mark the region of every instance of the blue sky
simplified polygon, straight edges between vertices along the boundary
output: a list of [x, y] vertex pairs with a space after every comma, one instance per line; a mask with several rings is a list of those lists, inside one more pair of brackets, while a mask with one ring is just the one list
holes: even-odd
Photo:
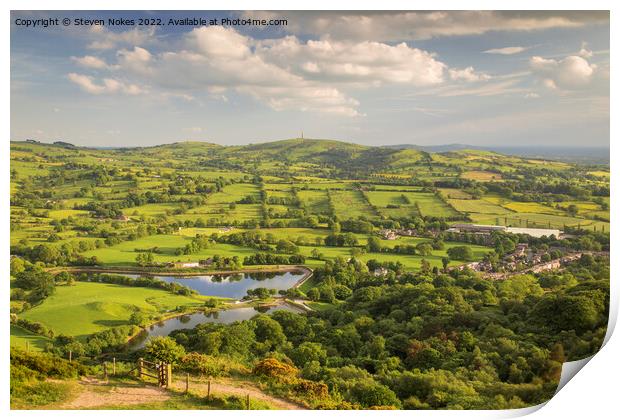
[[[86, 146], [143, 146], [187, 140], [207, 141], [222, 144], [243, 144], [297, 137], [303, 129], [306, 138], [327, 138], [371, 145], [404, 144], [428, 145], [453, 143], [512, 146], [609, 146], [609, 18], [605, 12], [255, 12], [162, 12], [12, 12], [11, 19], [11, 139], [63, 140]], [[288, 25], [263, 27], [232, 26], [84, 27], [26, 28], [15, 23], [16, 19], [65, 18], [161, 18], [165, 24], [171, 17], [287, 19]]]

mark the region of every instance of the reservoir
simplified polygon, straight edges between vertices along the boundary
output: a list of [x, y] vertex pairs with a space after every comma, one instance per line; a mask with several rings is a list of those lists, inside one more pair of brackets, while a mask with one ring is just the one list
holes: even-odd
[[[247, 290], [261, 287], [278, 291], [282, 290], [286, 290], [292, 287], [304, 277], [305, 273], [302, 271], [290, 271], [288, 272], [254, 272], [234, 273], [222, 275], [177, 275], [173, 276], [157, 275], [149, 275], [149, 277], [169, 283], [177, 283], [197, 291], [200, 295], [223, 297], [235, 299], [240, 299], [246, 296]], [[137, 274], [120, 274], [128, 277], [137, 278]]]

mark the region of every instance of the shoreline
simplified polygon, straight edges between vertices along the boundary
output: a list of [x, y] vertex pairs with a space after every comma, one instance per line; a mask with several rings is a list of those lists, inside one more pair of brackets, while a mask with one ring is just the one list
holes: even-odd
[[48, 270], [51, 274], [64, 271], [75, 273], [102, 273], [125, 274], [140, 274], [178, 277], [185, 276], [231, 275], [243, 273], [262, 273], [269, 272], [278, 273], [291, 272], [297, 270], [305, 273], [303, 277], [292, 287], [297, 287], [313, 274], [313, 270], [307, 266], [299, 265], [280, 265], [271, 267], [242, 269], [229, 271], [225, 270], [187, 271], [151, 271], [133, 267], [126, 268], [112, 267], [107, 268], [103, 267], [55, 267]]
[[[155, 272], [139, 269], [141, 268], [124, 268], [112, 267], [108, 268], [98, 267], [54, 267], [47, 270], [51, 273], [56, 273], [64, 271], [75, 273], [102, 273], [125, 274], [147, 274], [165, 276], [190, 276], [221, 275], [225, 274], [232, 275], [242, 273], [262, 273], [266, 272], [283, 273], [297, 271], [303, 272], [303, 276], [291, 287], [297, 289], [307, 281], [314, 273], [312, 269], [306, 266], [296, 265], [288, 266], [279, 265], [279, 266], [250, 269], [244, 269], [233, 271], [220, 271], [182, 272]], [[126, 346], [130, 346], [132, 340], [153, 326], [171, 319], [200, 312], [209, 313], [224, 311], [241, 307], [252, 307], [260, 305], [252, 305], [253, 301], [242, 301], [238, 300], [235, 302], [226, 302], [225, 307], [221, 308], [207, 308], [201, 307], [189, 309], [183, 312], [172, 312], [162, 314], [160, 319], [144, 327], [140, 327], [139, 331], [127, 338]], [[304, 304], [301, 304], [283, 296], [272, 298], [272, 301], [262, 306], [276, 306], [280, 303], [288, 304], [299, 308], [311, 313], [312, 309]], [[220, 299], [232, 299], [215, 296], [205, 296]]]
[[[242, 301], [238, 300], [235, 302], [227, 302], [225, 308], [209, 308], [209, 311], [202, 308], [196, 308], [180, 313], [171, 313], [152, 323], [144, 327], [140, 327], [140, 331], [127, 338], [126, 346], [131, 346], [131, 341], [143, 333], [153, 326], [165, 321], [176, 318], [201, 312], [206, 313], [211, 313], [229, 310], [241, 307], [253, 307], [260, 306], [259, 304], [253, 305], [253, 301]], [[312, 308], [306, 305], [287, 298], [283, 296], [272, 298], [271, 302], [266, 303], [261, 306], [276, 306], [281, 303], [288, 304], [292, 306], [297, 307], [307, 312], [313, 312]], [[297, 289], [309, 279], [314, 274], [313, 270], [308, 267], [302, 266], [292, 266], [296, 269], [304, 272], [304, 275], [291, 288]], [[282, 269], [278, 271], [261, 269], [259, 270], [245, 270], [242, 272], [290, 272], [294, 269]], [[100, 272], [96, 269], [94, 270], [81, 270], [78, 272]], [[125, 272], [125, 274], [136, 274], [129, 272]], [[117, 273], [122, 274], [119, 270]], [[212, 297], [219, 298], [217, 296]]]

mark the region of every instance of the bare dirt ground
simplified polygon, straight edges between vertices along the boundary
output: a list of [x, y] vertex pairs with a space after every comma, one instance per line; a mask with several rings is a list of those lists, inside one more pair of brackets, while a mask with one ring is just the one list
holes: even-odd
[[[111, 384], [106, 381], [90, 377], [80, 379], [81, 390], [74, 399], [64, 404], [59, 408], [66, 409], [94, 409], [99, 407], [116, 406], [124, 406], [162, 402], [170, 399], [170, 394], [165, 388], [161, 388], [154, 385], [142, 384]], [[244, 396], [249, 395], [251, 399], [264, 402], [277, 409], [284, 410], [299, 410], [305, 408], [297, 404], [269, 395], [250, 383], [238, 383], [225, 379], [211, 381], [211, 393], [219, 396], [232, 395]], [[190, 392], [206, 396], [208, 387], [207, 383], [203, 382], [190, 381]], [[173, 385], [173, 390], [182, 392], [185, 388], [185, 381], [178, 380]]]
[[[211, 380], [211, 391], [213, 394], [226, 395], [233, 395], [244, 396], [249, 395], [251, 399], [258, 400], [265, 402], [277, 409], [284, 410], [302, 410], [306, 408], [292, 402], [266, 394], [254, 385], [246, 383], [236, 383], [223, 379]], [[208, 387], [207, 383], [199, 382], [190, 382], [190, 388], [194, 393], [197, 389], [206, 396]], [[185, 381], [177, 381], [174, 385], [178, 390], [185, 390]]]
[[102, 406], [113, 406], [132, 405], [146, 403], [165, 401], [170, 398], [166, 390], [152, 385], [110, 385], [106, 382], [91, 378], [83, 378], [79, 383], [84, 386], [84, 390], [73, 400], [65, 404], [62, 408], [71, 409], [85, 409], [94, 408]]

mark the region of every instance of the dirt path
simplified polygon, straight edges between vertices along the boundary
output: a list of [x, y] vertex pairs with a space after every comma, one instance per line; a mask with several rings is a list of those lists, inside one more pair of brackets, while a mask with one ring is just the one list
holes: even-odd
[[[280, 410], [302, 410], [306, 408], [292, 402], [266, 394], [254, 385], [245, 383], [235, 383], [224, 380], [211, 380], [211, 393], [216, 394], [234, 395], [245, 396], [249, 394], [251, 399], [259, 400], [267, 403]], [[190, 382], [190, 389], [195, 392], [197, 389], [206, 396], [208, 385], [200, 382]], [[178, 389], [185, 389], [185, 381], [178, 381], [173, 385]]]
[[119, 406], [166, 401], [170, 398], [166, 390], [161, 388], [149, 385], [111, 385], [106, 382], [91, 378], [83, 378], [79, 383], [84, 386], [84, 390], [73, 400], [61, 407], [67, 409], [86, 409], [104, 406]]
[[[64, 404], [59, 408], [66, 409], [91, 409], [109, 406], [124, 406], [162, 402], [170, 399], [170, 395], [167, 390], [153, 385], [141, 384], [113, 384], [94, 378], [85, 377], [79, 382], [83, 389], [74, 399]], [[299, 410], [305, 408], [297, 404], [268, 395], [252, 384], [246, 383], [236, 383], [225, 380], [211, 380], [211, 393], [217, 395], [232, 395], [245, 396], [249, 394], [251, 399], [258, 400], [265, 402], [277, 409], [284, 410]], [[191, 381], [190, 390], [195, 393], [206, 396], [208, 387], [206, 383]], [[174, 391], [183, 391], [185, 387], [185, 381], [176, 381], [173, 385]]]

